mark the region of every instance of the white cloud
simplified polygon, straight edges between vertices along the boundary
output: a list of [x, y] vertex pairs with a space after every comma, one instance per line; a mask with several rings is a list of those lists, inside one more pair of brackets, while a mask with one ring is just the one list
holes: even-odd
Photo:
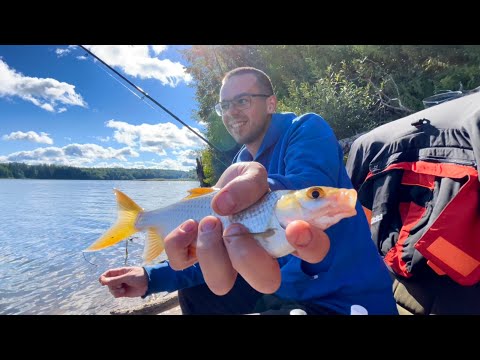
[[116, 149], [110, 147], [106, 148], [100, 146], [96, 144], [70, 144], [63, 147], [54, 147], [40, 148], [30, 151], [22, 151], [13, 153], [6, 156], [0, 156], [0, 162], [21, 162], [29, 164], [51, 164], [75, 166], [91, 166], [100, 160], [117, 160], [126, 162], [128, 157], [139, 157], [138, 153], [132, 149], [127, 147]]
[[181, 151], [173, 151], [172, 154], [176, 156], [177, 161], [185, 166], [196, 167], [196, 159], [198, 156], [198, 152], [193, 150], [183, 150]]
[[135, 162], [128, 162], [124, 163], [114, 162], [99, 162], [92, 167], [105, 168], [110, 168], [115, 167], [124, 168], [147, 169], [156, 169], [177, 170], [186, 171], [190, 170], [195, 167], [195, 165], [191, 166], [187, 165], [187, 166], [183, 165], [174, 159], [167, 159], [159, 162], [155, 161]]
[[167, 49], [167, 46], [165, 45], [151, 45], [151, 49], [153, 50], [154, 54], [158, 56], [159, 54]]
[[66, 55], [71, 52], [71, 50], [67, 48], [68, 49], [63, 49], [57, 48], [55, 51], [55, 53], [59, 56], [57, 57], [62, 57]]
[[196, 122], [198, 123], [198, 124], [203, 127], [206, 128], [208, 127], [208, 123], [202, 120]]
[[49, 137], [49, 134], [42, 132], [39, 134], [33, 131], [24, 132], [18, 131], [17, 132], [13, 132], [8, 135], [4, 135], [2, 138], [5, 140], [9, 141], [22, 140], [34, 142], [38, 143], [53, 144], [53, 140]]
[[151, 57], [149, 53], [150, 49], [157, 55], [167, 47], [160, 45], [155, 45], [150, 47], [147, 45], [84, 45], [93, 53], [111, 66], [122, 69], [126, 74], [143, 79], [151, 78], [159, 80], [162, 84], [174, 87], [181, 81], [188, 83], [193, 79], [190, 74], [186, 73], [185, 68], [181, 63], [172, 61], [168, 59], [160, 59], [156, 57]]
[[36, 101], [32, 101], [35, 105], [39, 106], [45, 110], [50, 111], [48, 112], [53, 112], [55, 111], [52, 105], [50, 104], [44, 103], [46, 104], [36, 104], [39, 103], [35, 100]]
[[21, 162], [32, 165], [41, 164], [51, 164], [81, 167], [109, 167], [132, 168], [157, 169], [166, 169], [187, 171], [195, 168], [196, 164], [195, 159], [195, 151], [189, 150], [181, 150], [172, 152], [173, 157], [169, 157], [165, 158], [160, 161], [153, 160], [143, 161], [132, 161], [133, 158], [138, 158], [139, 154], [131, 148], [127, 147], [119, 149], [102, 147], [96, 144], [72, 144], [62, 147], [52, 147], [40, 148], [30, 151], [21, 151], [4, 156], [0, 156], [0, 162]]
[[[75, 86], [52, 78], [43, 78], [29, 77], [22, 74], [9, 67], [5, 62], [0, 59], [0, 97], [17, 96], [36, 105], [48, 111], [52, 112], [56, 111], [57, 104], [86, 107], [87, 105], [80, 94], [75, 93]], [[64, 112], [66, 108], [62, 106], [57, 112]]]
[[[185, 150], [198, 149], [204, 145], [201, 139], [184, 126], [181, 129], [171, 122], [155, 124], [150, 124], [132, 125], [125, 122], [113, 120], [106, 121], [106, 126], [115, 129], [113, 137], [117, 142], [125, 144], [131, 147], [136, 147], [139, 151], [150, 152], [160, 155], [165, 155], [167, 150], [177, 150], [175, 151]], [[196, 132], [200, 134], [199, 129], [193, 128]]]
[[192, 166], [188, 166], [189, 164], [182, 163], [175, 159], [166, 159], [157, 163], [158, 168], [164, 169], [179, 170], [189, 170], [193, 167]]
[[176, 159], [179, 164], [184, 168], [191, 169], [196, 167], [196, 157], [198, 156], [197, 151], [189, 150], [184, 150], [182, 151], [173, 151], [172, 154], [176, 156]]
[[96, 136], [92, 137], [99, 141], [102, 142], [106, 142], [110, 141], [110, 137], [108, 136], [104, 137], [100, 136]]
[[75, 45], [70, 45], [66, 48], [57, 48], [55, 51], [55, 53], [59, 56], [57, 57], [62, 57], [70, 53], [71, 53], [71, 51], [76, 49], [79, 46]]

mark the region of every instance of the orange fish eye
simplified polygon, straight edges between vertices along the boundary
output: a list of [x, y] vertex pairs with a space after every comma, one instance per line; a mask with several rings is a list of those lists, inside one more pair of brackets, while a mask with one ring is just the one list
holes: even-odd
[[315, 199], [320, 198], [325, 196], [325, 191], [319, 187], [311, 187], [307, 192], [307, 196], [312, 199]]

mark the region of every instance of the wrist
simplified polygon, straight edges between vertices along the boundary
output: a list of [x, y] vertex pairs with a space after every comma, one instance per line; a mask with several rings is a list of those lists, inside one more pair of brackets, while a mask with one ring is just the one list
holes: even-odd
[[149, 283], [150, 281], [148, 273], [144, 267], [142, 267], [143, 275], [142, 274], [143, 278], [144, 288], [145, 290], [141, 296], [142, 299], [146, 298], [149, 294], [148, 290], [149, 288]]

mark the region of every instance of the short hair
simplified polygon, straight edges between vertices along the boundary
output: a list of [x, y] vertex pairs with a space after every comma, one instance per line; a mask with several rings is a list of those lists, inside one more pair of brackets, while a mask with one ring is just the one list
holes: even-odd
[[224, 78], [222, 80], [222, 85], [229, 79], [234, 76], [244, 75], [246, 74], [250, 74], [254, 75], [259, 86], [261, 91], [272, 95], [274, 94], [273, 86], [270, 77], [264, 72], [256, 68], [252, 67], [239, 67], [232, 70], [225, 74]]

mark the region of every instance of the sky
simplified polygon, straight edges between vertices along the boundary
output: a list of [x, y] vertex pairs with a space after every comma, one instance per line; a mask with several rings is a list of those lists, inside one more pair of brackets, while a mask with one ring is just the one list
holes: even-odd
[[[0, 163], [11, 162], [22, 162], [28, 164], [52, 164], [82, 167], [110, 167], [188, 170], [195, 168], [195, 151], [205, 147], [204, 142], [184, 126], [140, 93], [77, 45], [0, 45]], [[178, 51], [189, 46], [157, 45], [83, 45], [191, 127], [203, 135], [205, 128], [194, 120], [194, 112], [197, 108], [194, 85], [191, 76], [185, 72], [186, 62]]]

